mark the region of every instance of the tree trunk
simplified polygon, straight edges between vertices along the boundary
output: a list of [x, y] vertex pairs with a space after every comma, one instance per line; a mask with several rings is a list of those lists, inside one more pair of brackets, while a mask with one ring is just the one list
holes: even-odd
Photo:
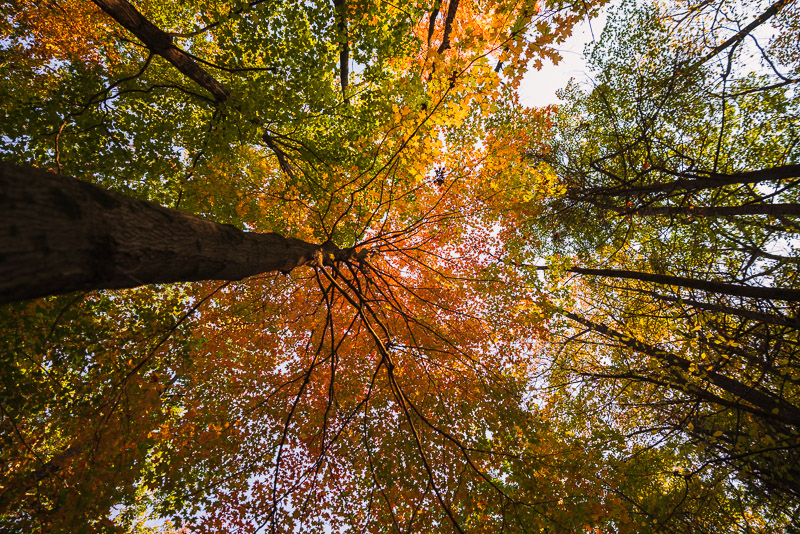
[[[574, 189], [569, 192], [571, 197], [581, 201], [590, 197], [631, 197], [642, 196], [648, 193], [659, 193], [670, 194], [676, 192], [694, 191], [718, 188], [728, 185], [760, 183], [766, 181], [774, 181], [800, 177], [800, 165], [793, 164], [751, 171], [745, 171], [731, 174], [717, 173], [697, 174], [673, 173], [677, 179], [669, 182], [661, 182], [634, 186], [612, 187], [600, 187], [584, 189]], [[669, 171], [665, 169], [654, 168], [653, 170]], [[595, 167], [595, 169], [602, 172], [602, 168]]]
[[[708, 371], [703, 373], [706, 380], [726, 392], [754, 406], [758, 411], [754, 413], [768, 419], [778, 420], [796, 428], [800, 428], [800, 409], [781, 397], [770, 392], [756, 389], [754, 385], [748, 385], [714, 371]], [[684, 372], [690, 372], [692, 362], [680, 356], [660, 349], [612, 329], [603, 324], [599, 324], [574, 313], [564, 310], [559, 310], [562, 315], [631, 349], [663, 362]], [[689, 381], [682, 379], [683, 384], [690, 385]]]
[[789, 0], [778, 0], [763, 13], [747, 26], [743, 28], [733, 36], [712, 49], [709, 53], [693, 64], [689, 68], [694, 69], [707, 62], [724, 50], [732, 45], [740, 42], [756, 28], [764, 23], [775, 15], [789, 3]]
[[698, 309], [711, 311], [729, 315], [733, 315], [744, 318], [763, 323], [790, 327], [793, 328], [800, 328], [800, 319], [796, 318], [791, 318], [786, 316], [739, 308], [721, 304], [698, 301], [690, 298], [672, 296], [642, 289], [635, 289], [636, 292], [641, 293], [662, 301], [686, 305]]
[[452, 27], [457, 11], [459, 4], [459, 0], [449, 0], [448, 9], [444, 24], [442, 42], [438, 50], [440, 54], [451, 48], [450, 41], [450, 36], [452, 31]]
[[349, 71], [349, 41], [347, 21], [347, 7], [346, 0], [333, 0], [334, 10], [334, 14], [337, 21], [337, 30], [341, 41], [340, 56], [340, 81], [344, 103], [349, 105], [349, 100], [347, 94]]
[[146, 284], [206, 280], [237, 280], [265, 272], [288, 272], [301, 265], [320, 265], [332, 255], [338, 260], [351, 258], [353, 250], [340, 250], [329, 243], [317, 245], [271, 233], [262, 234], [247, 232], [100, 188], [88, 183], [35, 169], [0, 162], [0, 303], [80, 290], [128, 288]]
[[[573, 267], [565, 270], [569, 272], [592, 276], [626, 279], [630, 279], [659, 284], [676, 286], [725, 295], [772, 300], [779, 300], [795, 302], [800, 302], [800, 290], [796, 289], [754, 286], [697, 279], [679, 276], [666, 275], [619, 269], [606, 269]], [[536, 270], [549, 270], [549, 266], [537, 266]]]
[[620, 207], [611, 208], [620, 215], [659, 216], [676, 216], [680, 215], [698, 217], [732, 217], [752, 215], [783, 216], [787, 215], [800, 216], [800, 204], [786, 203], [784, 204], [749, 204], [733, 206], [679, 206], [630, 208]]
[[430, 48], [431, 41], [435, 30], [436, 21], [440, 11], [441, 4], [441, 0], [436, 0], [436, 1], [430, 14], [429, 21], [428, 31], [427, 36], [427, 44]]

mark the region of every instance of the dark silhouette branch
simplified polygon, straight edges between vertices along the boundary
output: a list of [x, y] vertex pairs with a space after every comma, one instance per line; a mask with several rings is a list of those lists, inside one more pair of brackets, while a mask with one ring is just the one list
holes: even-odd
[[[800, 409], [784, 399], [773, 394], [757, 389], [712, 370], [703, 373], [703, 378], [720, 389], [750, 404], [758, 409], [762, 417], [777, 420], [795, 427], [800, 427]], [[692, 362], [687, 359], [670, 352], [662, 350], [629, 336], [616, 331], [606, 326], [565, 310], [558, 310], [562, 315], [622, 345], [660, 361], [669, 366], [680, 370], [686, 373], [690, 373], [692, 368]], [[687, 385], [690, 382], [683, 380]]]
[[345, 104], [349, 104], [349, 100], [346, 93], [349, 81], [349, 40], [347, 22], [347, 5], [346, 0], [333, 0], [338, 33], [341, 41], [340, 56], [340, 81], [343, 97]]
[[800, 216], [800, 204], [789, 203], [777, 204], [765, 204], [759, 203], [733, 206], [678, 206], [629, 208], [623, 207], [614, 207], [610, 209], [621, 215], [662, 216], [673, 216], [680, 215], [704, 217], [732, 217], [748, 215], [784, 216]]
[[446, 17], [444, 23], [442, 42], [438, 50], [440, 54], [451, 48], [450, 43], [450, 37], [452, 30], [452, 25], [454, 21], [460, 0], [450, 0]]
[[779, 0], [773, 4], [763, 13], [752, 22], [733, 36], [719, 45], [715, 47], [706, 55], [698, 61], [692, 64], [690, 68], [695, 68], [704, 64], [715, 57], [720, 53], [729, 47], [737, 44], [740, 42], [755, 29], [777, 14], [783, 7], [789, 3], [789, 0]]
[[[573, 189], [569, 194], [574, 198], [582, 199], [593, 196], [615, 197], [628, 196], [636, 196], [648, 193], [672, 193], [678, 191], [694, 191], [717, 188], [728, 185], [760, 183], [766, 181], [774, 181], [800, 177], [800, 165], [793, 164], [752, 171], [747, 171], [729, 174], [712, 172], [699, 174], [693, 174], [670, 171], [654, 167], [653, 169], [675, 175], [678, 179], [673, 181], [618, 188], [612, 187], [600, 187], [585, 189]], [[607, 171], [595, 163], [591, 165], [596, 170], [608, 175]]]
[[440, 12], [441, 2], [442, 1], [438, 0], [435, 3], [430, 15], [429, 22], [427, 37], [427, 44], [430, 48], [431, 39], [435, 31], [436, 21]]
[[[649, 291], [641, 289], [633, 289], [638, 293], [644, 294], [661, 301], [675, 303], [685, 305], [698, 310], [703, 310], [741, 317], [762, 323], [771, 324], [796, 328], [800, 328], [800, 319], [792, 319], [788, 317], [759, 311], [744, 309], [732, 306], [722, 304], [698, 301], [694, 299], [661, 294], [653, 291]], [[624, 288], [623, 289], [629, 290], [632, 288]]]
[[[622, 269], [607, 269], [572, 267], [565, 270], [577, 274], [615, 278], [630, 279], [659, 284], [677, 286], [693, 289], [703, 290], [708, 292], [743, 297], [800, 302], [800, 290], [788, 288], [764, 287], [696, 279], [687, 277], [649, 273]], [[538, 270], [552, 270], [550, 266], [533, 266]]]
[[93, 2], [120, 24], [141, 40], [150, 51], [161, 56], [173, 65], [182, 73], [210, 92], [219, 103], [227, 100], [230, 95], [230, 91], [204, 70], [185, 52], [175, 46], [171, 35], [157, 27], [140, 13], [137, 9], [125, 0], [93, 0]]

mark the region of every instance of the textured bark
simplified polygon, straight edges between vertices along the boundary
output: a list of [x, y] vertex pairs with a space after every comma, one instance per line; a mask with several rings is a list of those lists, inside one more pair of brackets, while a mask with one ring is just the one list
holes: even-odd
[[210, 92], [218, 102], [225, 101], [230, 95], [230, 91], [198, 65], [189, 55], [175, 46], [170, 35], [156, 26], [135, 9], [132, 5], [125, 0], [93, 0], [94, 3], [137, 37], [154, 53], [163, 57], [173, 65], [182, 73]]
[[265, 272], [288, 272], [301, 265], [320, 265], [333, 257], [338, 260], [354, 257], [352, 249], [340, 250], [329, 243], [317, 245], [271, 233], [264, 234], [243, 232], [238, 229], [103, 189], [92, 184], [31, 168], [0, 163], [0, 303], [80, 290], [128, 288], [146, 284], [206, 280], [237, 280]]

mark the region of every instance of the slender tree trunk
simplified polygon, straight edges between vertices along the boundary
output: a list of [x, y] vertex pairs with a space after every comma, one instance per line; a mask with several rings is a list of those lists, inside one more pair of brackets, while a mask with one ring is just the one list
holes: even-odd
[[440, 54], [451, 48], [450, 39], [453, 24], [459, 4], [459, 0], [450, 0], [448, 4], [448, 9], [444, 23], [444, 27], [442, 39], [442, 42], [438, 50]]
[[436, 21], [440, 11], [441, 4], [441, 0], [436, 0], [436, 1], [430, 14], [429, 21], [427, 36], [427, 44], [430, 48], [431, 41], [435, 30]]
[[[754, 286], [697, 279], [682, 276], [666, 275], [619, 269], [606, 269], [573, 267], [565, 270], [570, 272], [584, 275], [636, 280], [660, 284], [669, 285], [701, 290], [713, 293], [743, 297], [800, 302], [800, 290], [796, 289]], [[536, 270], [550, 270], [549, 266], [536, 266]]]
[[637, 289], [636, 291], [662, 301], [680, 304], [692, 307], [696, 309], [707, 310], [740, 317], [763, 323], [790, 327], [795, 328], [800, 328], [800, 319], [793, 319], [786, 316], [739, 308], [734, 307], [721, 304], [698, 301], [690, 298], [678, 297], [662, 294], [652, 291]]
[[271, 233], [262, 234], [247, 232], [100, 188], [94, 185], [32, 168], [0, 163], [0, 303], [80, 290], [128, 288], [146, 284], [206, 280], [236, 280], [266, 272], [288, 272], [301, 265], [318, 265], [329, 261], [332, 253], [337, 260], [353, 257], [352, 249], [340, 250], [329, 243], [317, 245]]
[[732, 45], [740, 42], [756, 28], [764, 23], [775, 15], [789, 3], [789, 0], [779, 0], [773, 4], [763, 13], [747, 26], [743, 28], [732, 37], [715, 47], [705, 56], [693, 64], [688, 68], [695, 68], [707, 62], [724, 50]]
[[784, 204], [749, 204], [734, 206], [722, 206], [718, 207], [708, 206], [678, 206], [633, 208], [617, 207], [610, 208], [621, 215], [660, 216], [674, 216], [678, 215], [687, 216], [718, 217], [732, 217], [750, 215], [784, 216], [789, 215], [800, 216], [800, 204], [788, 203]]
[[[576, 199], [581, 200], [591, 197], [634, 197], [649, 193], [671, 193], [679, 191], [693, 191], [716, 188], [728, 185], [757, 183], [767, 181], [773, 181], [800, 177], [800, 165], [795, 164], [729, 174], [717, 173], [709, 173], [705, 175], [699, 175], [675, 173], [676, 179], [669, 182], [661, 182], [628, 187], [602, 187], [572, 190], [569, 195]], [[666, 169], [653, 169], [664, 171]]]
[[150, 51], [163, 57], [173, 65], [182, 73], [210, 92], [218, 102], [226, 101], [230, 95], [230, 91], [198, 65], [188, 54], [174, 45], [172, 38], [169, 34], [157, 27], [140, 13], [127, 0], [93, 0], [94, 3], [132, 33], [144, 43]]
[[[800, 429], [800, 409], [786, 400], [771, 393], [760, 390], [714, 371], [708, 371], [703, 374], [707, 380], [724, 391], [756, 407], [761, 413], [757, 414], [769, 419], [778, 420]], [[690, 372], [692, 362], [678, 355], [658, 349], [653, 346], [616, 331], [602, 324], [597, 323], [569, 311], [559, 310], [564, 316], [592, 330], [618, 342], [636, 351], [663, 362], [684, 372]], [[685, 385], [690, 385], [688, 381], [683, 380]]]
[[61, 469], [83, 451], [83, 447], [73, 445], [69, 447], [63, 452], [56, 455], [37, 469], [27, 475], [20, 477], [15, 480], [7, 480], [3, 482], [7, 485], [0, 490], [0, 511], [6, 511], [15, 503], [19, 502], [20, 497], [43, 480], [53, 476], [58, 473]]
[[[188, 54], [174, 45], [171, 35], [157, 27], [139, 12], [126, 0], [91, 0], [121, 25], [127, 29], [143, 42], [152, 53], [162, 56], [182, 73], [212, 94], [218, 103], [229, 100], [231, 96], [230, 90], [206, 71]], [[262, 136], [268, 146], [276, 155], [283, 169], [289, 174], [290, 168], [286, 161], [286, 155], [277, 145], [274, 139], [267, 130]], [[343, 94], [347, 103], [345, 90], [348, 83], [349, 45], [346, 40], [341, 53], [342, 71], [341, 75]], [[338, 5], [344, 5], [345, 0], [337, 0]], [[346, 35], [346, 23], [343, 18], [344, 30]], [[252, 123], [258, 125], [258, 121], [250, 119]]]
[[334, 13], [337, 20], [337, 27], [340, 40], [341, 38], [340, 61], [340, 81], [343, 97], [345, 104], [349, 104], [349, 100], [347, 96], [347, 89], [349, 82], [349, 51], [350, 53], [347, 19], [347, 5], [346, 0], [333, 0], [334, 8]]

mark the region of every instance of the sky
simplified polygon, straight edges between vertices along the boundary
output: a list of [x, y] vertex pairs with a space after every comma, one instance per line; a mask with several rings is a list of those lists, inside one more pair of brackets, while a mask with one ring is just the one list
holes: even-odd
[[557, 47], [564, 59], [556, 66], [547, 61], [541, 70], [531, 69], [524, 78], [519, 89], [520, 98], [522, 103], [528, 106], [541, 106], [560, 103], [555, 92], [566, 86], [569, 80], [574, 77], [579, 83], [584, 83], [588, 80], [582, 53], [585, 44], [592, 42], [592, 33], [599, 39], [606, 17], [604, 12], [599, 18], [592, 19], [591, 26], [585, 21], [575, 27], [572, 36], [565, 42]]

